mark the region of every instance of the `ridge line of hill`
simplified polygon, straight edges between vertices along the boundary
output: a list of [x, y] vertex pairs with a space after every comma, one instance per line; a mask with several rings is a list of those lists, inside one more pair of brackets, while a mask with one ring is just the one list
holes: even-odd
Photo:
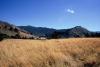
[[55, 29], [51, 28], [41, 27], [27, 26], [16, 26], [7, 22], [3, 21], [0, 21], [0, 38], [7, 38], [5, 37], [9, 38], [22, 39], [42, 39], [40, 38], [49, 39], [66, 38], [75, 38], [79, 37], [77, 38], [88, 37], [100, 37], [100, 32], [94, 32], [90, 31], [85, 28], [81, 26], [77, 26], [72, 28], [66, 29]]

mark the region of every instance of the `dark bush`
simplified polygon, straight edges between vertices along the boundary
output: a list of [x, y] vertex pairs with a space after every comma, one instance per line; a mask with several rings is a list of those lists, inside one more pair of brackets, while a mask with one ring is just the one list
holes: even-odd
[[15, 37], [17, 39], [21, 39], [20, 35], [18, 34], [16, 34]]
[[13, 30], [16, 32], [18, 32], [18, 29], [16, 28]]
[[5, 34], [0, 34], [0, 41], [2, 41], [4, 39], [9, 38], [9, 36]]

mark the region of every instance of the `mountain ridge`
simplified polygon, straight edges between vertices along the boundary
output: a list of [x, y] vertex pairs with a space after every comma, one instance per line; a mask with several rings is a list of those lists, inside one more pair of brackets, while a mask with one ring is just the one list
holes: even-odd
[[56, 29], [44, 27], [39, 27], [31, 26], [27, 25], [29, 26], [16, 26], [7, 22], [3, 21], [0, 21], [0, 35], [2, 38], [6, 36], [6, 37], [10, 38], [8, 37], [12, 38], [23, 39], [39, 39], [43, 38], [50, 39], [65, 38], [75, 38], [90, 37], [100, 37], [100, 32], [94, 32], [90, 31], [87, 29], [81, 26], [76, 26], [72, 28], [66, 29]]
[[[36, 35], [40, 37], [43, 36], [47, 38], [52, 38], [50, 39], [54, 38], [64, 38], [77, 37], [100, 37], [100, 32], [96, 32], [90, 31], [85, 28], [81, 26], [76, 26], [72, 28], [66, 29], [58, 29], [48, 28], [42, 27], [38, 27], [30, 26], [32, 27], [28, 26], [17, 26], [20, 28], [28, 31], [31, 32], [31, 33]], [[40, 34], [41, 33], [43, 34]], [[55, 36], [56, 36], [57, 37], [55, 37]], [[59, 37], [60, 36], [62, 37]]]

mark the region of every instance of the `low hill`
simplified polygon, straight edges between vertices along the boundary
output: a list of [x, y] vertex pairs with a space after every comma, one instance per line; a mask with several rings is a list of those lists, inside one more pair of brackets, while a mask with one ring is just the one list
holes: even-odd
[[[9, 24], [8, 22], [0, 21], [0, 35], [5, 35], [6, 35], [8, 39], [8, 37], [11, 38], [34, 38], [36, 36], [31, 35], [30, 32], [28, 32], [15, 26], [16, 25]], [[4, 38], [1, 36], [0, 36], [0, 38]]]
[[43, 40], [31, 40], [15, 39], [8, 39], [1, 42], [0, 43], [0, 67], [100, 67], [100, 38], [69, 38], [67, 39], [59, 39]]

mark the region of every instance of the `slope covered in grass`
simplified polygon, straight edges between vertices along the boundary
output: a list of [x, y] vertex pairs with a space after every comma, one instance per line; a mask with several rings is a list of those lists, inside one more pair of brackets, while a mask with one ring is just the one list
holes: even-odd
[[68, 38], [70, 39], [64, 39], [48, 40], [29, 40], [15, 39], [11, 39], [5, 40], [0, 42], [0, 67], [100, 67], [100, 39], [98, 38], [72, 38], [74, 39]]

